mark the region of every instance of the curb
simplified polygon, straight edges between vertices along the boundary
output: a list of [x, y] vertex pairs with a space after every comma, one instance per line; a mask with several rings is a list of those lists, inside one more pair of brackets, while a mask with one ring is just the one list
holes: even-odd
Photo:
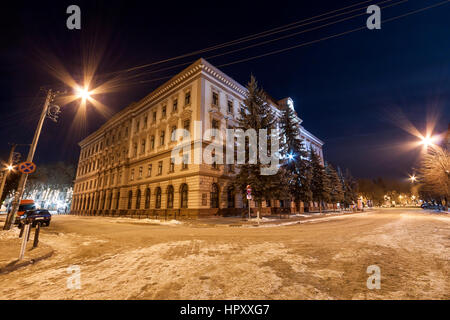
[[17, 270], [21, 268], [29, 265], [34, 264], [45, 259], [49, 258], [53, 255], [54, 251], [55, 250], [51, 250], [51, 251], [39, 257], [33, 259], [25, 260], [20, 262], [17, 260], [13, 260], [15, 261], [11, 262], [5, 266], [0, 268], [0, 274], [6, 274]]

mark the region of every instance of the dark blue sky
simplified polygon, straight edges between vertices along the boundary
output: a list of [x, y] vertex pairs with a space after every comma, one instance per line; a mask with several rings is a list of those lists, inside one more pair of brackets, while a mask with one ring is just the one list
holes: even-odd
[[[419, 158], [419, 149], [407, 151], [404, 146], [415, 138], [400, 128], [400, 112], [422, 131], [430, 114], [438, 115], [436, 132], [446, 131], [450, 117], [450, 3], [441, 6], [387, 23], [382, 23], [382, 29], [373, 31], [366, 29], [278, 54], [221, 68], [226, 73], [244, 85], [253, 73], [261, 85], [275, 98], [292, 97], [306, 128], [325, 142], [324, 150], [326, 159], [336, 165], [347, 167], [358, 177], [405, 177]], [[1, 47], [0, 52], [0, 157], [7, 158], [8, 142], [29, 143], [36, 125], [42, 94], [38, 95], [40, 86], [60, 83], [43, 68], [43, 61], [55, 65], [55, 57], [75, 76], [82, 71], [82, 53], [104, 49], [98, 73], [103, 74], [172, 57], [260, 32], [361, 2], [357, 1], [315, 1], [227, 2], [222, 5], [212, 2], [168, 2], [157, 6], [151, 1], [38, 1], [18, 1], [4, 9], [0, 24]], [[76, 105], [65, 106], [60, 123], [46, 122], [35, 159], [37, 164], [61, 160], [76, 163], [79, 153], [77, 142], [104, 123], [105, 119], [92, 108], [88, 111], [85, 129], [70, 130]], [[261, 46], [208, 60], [215, 66], [326, 37], [366, 25], [367, 14], [350, 20]], [[123, 91], [97, 97], [114, 113], [146, 95], [164, 80], [139, 85], [132, 83]], [[440, 2], [411, 0], [382, 10], [382, 19], [389, 19]], [[82, 31], [69, 31], [66, 27], [66, 7], [77, 3], [82, 9]], [[214, 55], [222, 50], [191, 57], [154, 67], [155, 69]], [[145, 75], [145, 80], [169, 76], [179, 71], [181, 68]], [[321, 23], [289, 31], [293, 32], [316, 26]], [[378, 2], [374, 1], [353, 8], [359, 8]], [[400, 0], [384, 3], [389, 6]], [[364, 13], [360, 10], [352, 14]]]

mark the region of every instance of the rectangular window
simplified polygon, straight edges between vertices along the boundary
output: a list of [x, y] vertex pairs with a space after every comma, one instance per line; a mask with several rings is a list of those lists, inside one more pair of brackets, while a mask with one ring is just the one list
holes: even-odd
[[131, 172], [130, 177], [130, 181], [133, 181], [134, 179], [134, 169], [132, 169]]
[[146, 140], [144, 139], [142, 139], [141, 146], [141, 153], [144, 154], [145, 154], [146, 150]]
[[115, 176], [113, 173], [111, 176], [110, 185], [114, 185], [114, 182]]
[[162, 118], [166, 118], [166, 106], [163, 106], [162, 109]]
[[158, 166], [158, 175], [162, 175], [163, 165], [163, 161], [159, 161]]
[[136, 157], [137, 155], [138, 150], [138, 146], [137, 143], [134, 143], [133, 148], [133, 156]]
[[148, 118], [149, 117], [145, 116], [144, 121], [144, 129], [148, 128], [147, 127]]
[[177, 127], [175, 126], [173, 126], [171, 132], [171, 139], [172, 143], [174, 141], [176, 141], [176, 133]]
[[233, 102], [232, 100], [228, 100], [228, 113], [232, 114], [233, 112]]
[[173, 173], [175, 170], [175, 160], [176, 159], [172, 158], [170, 160], [170, 165], [169, 172]]
[[136, 132], [140, 132], [139, 131], [140, 124], [139, 119], [136, 124]]
[[162, 147], [165, 143], [165, 131], [162, 131], [160, 137], [160, 144]]
[[143, 176], [143, 167], [141, 167], [143, 166], [139, 167], [139, 178], [142, 178]]
[[190, 91], [189, 91], [185, 93], [185, 106], [190, 105], [191, 101], [191, 95]]
[[153, 150], [155, 147], [155, 136], [151, 136], [151, 149]]
[[178, 99], [174, 99], [173, 102], [173, 110], [174, 112], [177, 111], [178, 105]]
[[148, 171], [147, 176], [150, 177], [151, 177], [152, 171], [152, 164], [149, 164], [148, 167]]
[[218, 106], [219, 100], [218, 102], [219, 98], [218, 94], [217, 92], [213, 92], [212, 97], [212, 103], [214, 106]]
[[183, 156], [182, 167], [183, 170], [188, 169], [189, 156], [188, 154], [184, 154]]
[[188, 135], [189, 132], [190, 134], [190, 120], [185, 120], [183, 124], [183, 127], [185, 131], [184, 133], [184, 137], [187, 137]]
[[157, 112], [155, 110], [153, 113], [153, 123], [156, 123], [157, 116]]

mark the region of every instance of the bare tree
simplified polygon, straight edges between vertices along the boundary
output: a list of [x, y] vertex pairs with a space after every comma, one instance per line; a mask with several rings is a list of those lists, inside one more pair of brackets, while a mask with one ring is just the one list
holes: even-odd
[[439, 198], [444, 199], [447, 206], [450, 193], [450, 154], [448, 150], [438, 147], [436, 147], [429, 150], [422, 160], [420, 170], [423, 186], [422, 185], [423, 190], [432, 194]]

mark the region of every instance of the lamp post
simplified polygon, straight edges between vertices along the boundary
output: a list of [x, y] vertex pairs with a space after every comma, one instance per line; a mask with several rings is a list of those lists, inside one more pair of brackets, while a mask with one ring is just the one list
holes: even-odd
[[[37, 128], [34, 135], [33, 139], [27, 158], [27, 162], [32, 162], [33, 160], [37, 145], [40, 135], [44, 121], [46, 117], [52, 117], [49, 113], [49, 108], [50, 104], [55, 98], [57, 93], [55, 93], [50, 89], [49, 89], [46, 97]], [[14, 222], [18, 209], [20, 205], [20, 199], [22, 198], [27, 179], [27, 174], [22, 173], [19, 182], [16, 192], [15, 192], [11, 210], [8, 214], [4, 226], [4, 230], [9, 230]]]
[[[60, 107], [55, 105], [51, 105], [51, 102], [53, 102], [57, 95], [61, 94], [61, 92], [49, 89], [45, 100], [39, 121], [33, 139], [27, 158], [27, 162], [32, 162], [33, 160], [37, 145], [43, 125], [45, 118], [48, 118], [56, 122], [60, 113]], [[18, 187], [14, 195], [13, 205], [11, 211], [8, 215], [5, 222], [3, 230], [9, 230], [14, 222], [17, 212], [19, 208], [27, 180], [28, 175], [22, 173], [19, 182]], [[78, 87], [76, 97], [84, 100], [85, 101], [90, 98], [90, 92], [87, 87], [84, 88]]]

